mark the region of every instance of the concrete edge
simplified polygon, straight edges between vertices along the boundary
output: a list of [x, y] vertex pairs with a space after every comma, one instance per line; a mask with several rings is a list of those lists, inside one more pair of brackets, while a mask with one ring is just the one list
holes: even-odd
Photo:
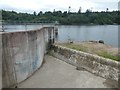
[[73, 49], [62, 46], [58, 45], [56, 45], [54, 43], [53, 48], [54, 46], [62, 49], [69, 50], [73, 52], [84, 54], [89, 55], [87, 56], [92, 56], [96, 58], [101, 58], [101, 61], [96, 59], [96, 61], [100, 63], [105, 64], [105, 63], [108, 64], [113, 67], [118, 68], [120, 67], [120, 62], [112, 60], [112, 59], [102, 57], [97, 55], [84, 52]]
[[[119, 71], [120, 62], [114, 61], [110, 59], [108, 59], [95, 55], [94, 55], [80, 51], [79, 51], [72, 49], [68, 48], [58, 45], [52, 45], [51, 50], [49, 53], [51, 55], [55, 57], [60, 59], [61, 60], [65, 61], [65, 62], [77, 67], [77, 68], [82, 67], [88, 71], [94, 74], [104, 78], [107, 79], [114, 80], [119, 83], [120, 69]], [[79, 60], [75, 57], [78, 57], [76, 56], [81, 57], [82, 55], [83, 59], [79, 59]], [[65, 54], [66, 52], [68, 56], [66, 58]], [[89, 59], [85, 59], [83, 58], [88, 58], [91, 57], [93, 57]], [[90, 60], [93, 58], [95, 60]], [[89, 66], [89, 65], [93, 65], [94, 66]], [[79, 63], [83, 63], [83, 65], [81, 64]]]

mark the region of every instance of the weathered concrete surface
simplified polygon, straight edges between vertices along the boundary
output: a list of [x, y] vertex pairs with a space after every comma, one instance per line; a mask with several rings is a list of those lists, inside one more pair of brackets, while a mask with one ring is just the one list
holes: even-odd
[[0, 10], [0, 90], [1, 90], [2, 86], [2, 34], [1, 36], [2, 32], [1, 34], [2, 28], [2, 20], [1, 22], [2, 18], [2, 12]]
[[0, 90], [1, 90], [2, 86], [2, 35], [0, 33]]
[[43, 28], [38, 30], [28, 31], [16, 32], [2, 33], [2, 66], [3, 66], [2, 71], [2, 87], [4, 88], [16, 85], [22, 81], [29, 77], [41, 66], [47, 46], [49, 37], [47, 36], [50, 36], [48, 32], [49, 30], [47, 29], [53, 29], [53, 27], [49, 28]]
[[[20, 84], [19, 85], [18, 87], [21, 88], [101, 88], [114, 87], [110, 85], [113, 85], [107, 84], [106, 79], [96, 76], [95, 75], [81, 69], [82, 70], [76, 70], [76, 67], [66, 63], [66, 62], [60, 60], [51, 56], [47, 55], [45, 56], [45, 60], [42, 67], [35, 73], [34, 73], [32, 77], [29, 78]], [[113, 81], [112, 83], [114, 83]]]
[[95, 55], [94, 55], [87, 53], [79, 51], [72, 49], [57, 45], [53, 45], [52, 49], [51, 50], [51, 55], [52, 55], [64, 61], [73, 65], [74, 65], [79, 68], [79, 67], [83, 67], [84, 68], [92, 73], [96, 74], [107, 79], [117, 80], [116, 81], [118, 82], [119, 75], [117, 74], [119, 74], [118, 71], [119, 73], [120, 62], [115, 61], [105, 58]]

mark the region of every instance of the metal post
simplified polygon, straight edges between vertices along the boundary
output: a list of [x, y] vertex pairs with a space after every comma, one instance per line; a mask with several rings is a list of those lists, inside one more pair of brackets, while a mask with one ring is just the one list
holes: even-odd
[[55, 27], [53, 27], [53, 43], [55, 42], [54, 38], [55, 40], [55, 32], [54, 34]]
[[25, 22], [25, 29], [27, 32], [27, 24]]
[[4, 28], [3, 21], [0, 21], [0, 32], [4, 32]]
[[48, 28], [48, 45], [50, 49], [52, 43], [51, 34], [51, 28]]

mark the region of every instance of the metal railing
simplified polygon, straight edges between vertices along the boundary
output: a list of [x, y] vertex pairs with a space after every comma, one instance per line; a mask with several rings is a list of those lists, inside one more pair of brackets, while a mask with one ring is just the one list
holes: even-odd
[[[1, 22], [0, 20], [0, 31], [3, 32], [7, 30], [5, 29], [10, 29], [12, 28], [6, 26], [9, 25], [23, 25], [23, 28], [20, 29], [26, 30], [31, 29], [29, 28], [31, 24], [32, 25], [34, 26], [35, 25], [40, 25], [42, 27], [53, 27], [59, 24], [58, 21], [35, 21], [31, 22], [19, 21], [11, 21], [5, 20], [7, 21], [2, 20]], [[30, 28], [32, 29], [34, 29], [34, 28]], [[12, 29], [14, 29], [13, 27]], [[38, 27], [37, 29], [39, 29]], [[17, 29], [17, 28], [16, 27], [16, 29]], [[35, 29], [36, 29], [37, 28], [35, 28]], [[19, 30], [18, 29], [18, 31], [19, 31]]]

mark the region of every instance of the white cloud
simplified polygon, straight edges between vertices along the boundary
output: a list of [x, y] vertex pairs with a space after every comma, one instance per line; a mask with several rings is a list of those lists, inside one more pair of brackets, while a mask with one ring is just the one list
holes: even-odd
[[43, 11], [53, 11], [53, 9], [65, 11], [67, 11], [69, 6], [71, 6], [71, 11], [78, 11], [79, 7], [81, 6], [83, 11], [87, 10], [85, 9], [93, 8], [93, 10], [106, 10], [104, 9], [109, 8], [111, 10], [115, 10], [119, 7], [118, 6], [117, 4], [119, 0], [0, 0], [0, 9], [13, 10], [21, 11], [22, 12], [29, 12], [38, 11], [36, 12]]

